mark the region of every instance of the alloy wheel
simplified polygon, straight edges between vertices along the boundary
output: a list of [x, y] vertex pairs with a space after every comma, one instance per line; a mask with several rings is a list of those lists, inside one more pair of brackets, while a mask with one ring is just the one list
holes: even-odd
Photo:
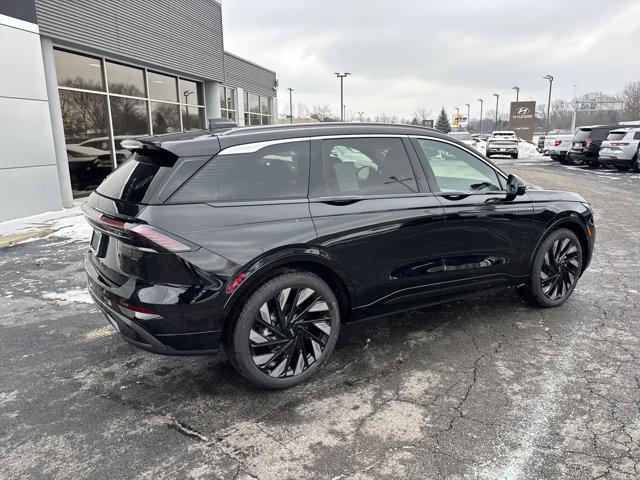
[[569, 292], [575, 284], [579, 276], [579, 270], [578, 249], [573, 240], [569, 238], [565, 237], [559, 239], [554, 242], [546, 253], [541, 267], [540, 276], [542, 291], [547, 298], [554, 300], [561, 298]]
[[276, 378], [292, 377], [302, 373], [319, 360], [329, 340], [332, 326], [332, 320], [328, 303], [320, 294], [310, 288], [289, 287], [284, 289], [261, 306], [254, 319], [249, 336], [250, 353], [255, 364], [264, 374]]

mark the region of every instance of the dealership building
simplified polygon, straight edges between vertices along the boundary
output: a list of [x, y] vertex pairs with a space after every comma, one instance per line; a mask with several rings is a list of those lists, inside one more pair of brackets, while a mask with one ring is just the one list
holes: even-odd
[[70, 1], [64, 0], [3, 0], [0, 4], [0, 169], [0, 222], [72, 206], [75, 198], [86, 196], [112, 169], [132, 154], [121, 141], [136, 137], [205, 128], [209, 118], [230, 118], [240, 125], [261, 125], [275, 123], [277, 113], [275, 72], [225, 51], [220, 4], [213, 0], [127, 0], [123, 1], [99, 0]]

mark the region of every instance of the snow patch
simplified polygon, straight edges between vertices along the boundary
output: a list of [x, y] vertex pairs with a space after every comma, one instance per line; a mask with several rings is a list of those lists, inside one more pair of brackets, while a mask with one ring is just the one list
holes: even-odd
[[43, 294], [43, 298], [52, 300], [56, 300], [60, 302], [67, 303], [87, 303], [91, 304], [93, 301], [87, 290], [83, 289], [73, 289], [63, 292], [47, 292]]
[[[51, 230], [54, 232], [44, 238], [55, 237], [61, 237], [67, 239], [69, 242], [76, 241], [88, 242], [91, 236], [92, 230], [86, 221], [80, 209], [81, 203], [76, 203], [74, 207], [60, 211], [50, 212], [8, 221], [4, 222], [0, 222], [0, 236], [7, 235], [14, 235], [20, 233], [36, 232], [43, 230]], [[35, 240], [33, 239], [27, 239], [22, 242]]]

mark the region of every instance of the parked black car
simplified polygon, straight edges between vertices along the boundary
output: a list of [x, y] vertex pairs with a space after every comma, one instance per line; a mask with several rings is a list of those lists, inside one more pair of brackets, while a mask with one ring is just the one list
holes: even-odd
[[614, 125], [606, 125], [588, 126], [580, 127], [573, 138], [573, 144], [566, 157], [567, 162], [574, 165], [586, 165], [591, 168], [596, 168], [600, 166], [599, 153], [602, 143], [607, 137], [610, 131], [621, 128], [620, 124]]
[[146, 138], [133, 156], [106, 179], [82, 207], [95, 232], [85, 262], [91, 295], [115, 328], [132, 344], [157, 353], [186, 355], [211, 353], [224, 345], [235, 368], [258, 387], [281, 388], [301, 382], [313, 374], [333, 350], [342, 323], [389, 314], [498, 289], [515, 288], [535, 305], [551, 308], [566, 301], [591, 258], [595, 237], [592, 209], [582, 197], [573, 193], [526, 188], [524, 183], [461, 142], [430, 128], [377, 124], [318, 124], [237, 128], [215, 135], [200, 131]]

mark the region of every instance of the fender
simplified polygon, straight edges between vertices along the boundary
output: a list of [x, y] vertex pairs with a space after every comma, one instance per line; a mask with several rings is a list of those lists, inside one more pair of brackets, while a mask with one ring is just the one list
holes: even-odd
[[246, 274], [246, 278], [228, 298], [223, 308], [222, 314], [223, 318], [228, 318], [237, 304], [257, 283], [262, 282], [281, 267], [293, 266], [297, 263], [306, 262], [317, 264], [332, 271], [346, 286], [349, 299], [351, 305], [356, 305], [356, 292], [347, 274], [335, 263], [331, 257], [316, 246], [306, 245], [289, 246], [268, 252], [260, 256], [237, 272], [234, 277], [241, 272]]
[[[585, 239], [588, 245], [589, 243], [586, 232], [586, 228], [587, 224], [581, 216], [579, 212], [572, 211], [570, 212], [564, 212], [556, 216], [549, 222], [547, 224], [543, 233], [540, 237], [534, 249], [529, 262], [529, 271], [531, 270], [534, 260], [540, 246], [550, 233], [561, 226], [571, 224], [579, 227], [580, 231], [582, 231]], [[583, 263], [583, 273], [588, 265], [588, 261]], [[589, 260], [589, 252], [583, 252], [583, 255], [586, 255]]]

